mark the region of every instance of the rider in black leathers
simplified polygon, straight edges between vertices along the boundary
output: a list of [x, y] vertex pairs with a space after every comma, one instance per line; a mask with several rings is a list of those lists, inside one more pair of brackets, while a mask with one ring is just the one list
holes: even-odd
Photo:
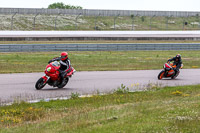
[[68, 53], [66, 52], [62, 52], [60, 57], [55, 58], [49, 61], [48, 63], [50, 63], [54, 61], [59, 61], [60, 62], [60, 66], [59, 71], [61, 79], [61, 83], [64, 84], [64, 80], [63, 80], [65, 76], [68, 72], [65, 71], [71, 67], [71, 65], [70, 61], [68, 57]]
[[174, 69], [175, 73], [174, 75], [176, 75], [177, 71], [178, 73], [180, 68], [181, 68], [182, 64], [181, 56], [182, 55], [178, 54], [176, 56], [168, 60], [167, 62], [169, 62], [173, 61], [173, 65], [176, 65], [176, 68]]

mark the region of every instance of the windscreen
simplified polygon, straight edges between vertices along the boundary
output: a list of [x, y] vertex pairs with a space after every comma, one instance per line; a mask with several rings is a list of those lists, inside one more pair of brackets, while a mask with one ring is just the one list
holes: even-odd
[[54, 61], [53, 63], [52, 61], [52, 65], [56, 67], [60, 66], [60, 63], [58, 61]]

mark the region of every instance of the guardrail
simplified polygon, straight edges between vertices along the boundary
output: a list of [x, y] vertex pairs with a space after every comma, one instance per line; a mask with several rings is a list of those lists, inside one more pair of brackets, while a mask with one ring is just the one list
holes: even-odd
[[128, 51], [147, 50], [200, 50], [200, 43], [189, 43], [185, 44], [175, 43], [161, 43], [157, 44], [147, 43], [143, 43], [141, 44], [0, 44], [0, 52], [31, 52], [50, 51]]

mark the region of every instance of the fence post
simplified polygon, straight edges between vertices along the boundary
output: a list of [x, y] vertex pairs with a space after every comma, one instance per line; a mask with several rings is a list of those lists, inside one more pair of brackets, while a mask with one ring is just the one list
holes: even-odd
[[118, 14], [118, 15], [114, 17], [114, 29], [115, 31], [115, 26], [117, 17], [121, 14]]
[[199, 30], [200, 28], [200, 14], [199, 16]]
[[132, 30], [134, 30], [134, 17], [136, 17], [140, 15], [138, 14], [135, 16], [133, 14], [132, 21]]
[[97, 30], [97, 26], [96, 25], [98, 16], [102, 15], [99, 13], [99, 15], [95, 17], [95, 30]]
[[151, 25], [153, 17], [157, 16], [155, 15], [153, 15], [150, 19], [150, 31], [151, 29]]
[[166, 30], [168, 30], [168, 22], [169, 18], [173, 17], [173, 15], [172, 15], [168, 17], [167, 15], [166, 20], [167, 18], [166, 23]]
[[182, 21], [182, 30], [186, 29], [185, 28], [184, 26], [185, 24], [185, 20], [183, 16]]
[[13, 22], [14, 16], [18, 13], [16, 12], [12, 15], [11, 24], [11, 30], [13, 30]]
[[56, 24], [58, 16], [62, 13], [59, 13], [55, 18], [55, 29], [56, 31], [57, 22]]
[[182, 17], [182, 30], [185, 30], [185, 19], [186, 18]]
[[166, 30], [168, 30], [168, 21], [169, 17], [167, 15], [166, 17]]
[[75, 20], [76, 24], [76, 31], [77, 29], [77, 21], [78, 17], [82, 14], [80, 13], [79, 13], [76, 18]]
[[134, 15], [131, 15], [132, 19], [132, 30], [134, 30]]
[[33, 30], [35, 30], [35, 25], [36, 17], [40, 14], [38, 13], [34, 16], [33, 25]]

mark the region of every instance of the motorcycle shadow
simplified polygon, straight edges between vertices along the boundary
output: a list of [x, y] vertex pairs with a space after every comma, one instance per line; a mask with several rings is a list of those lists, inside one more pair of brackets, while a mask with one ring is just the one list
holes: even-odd
[[178, 79], [165, 78], [161, 79], [164, 80], [173, 80], [171, 81], [178, 80], [182, 80], [178, 78]]
[[58, 88], [54, 87], [56, 88], [45, 88], [39, 91], [61, 91], [65, 90], [70, 91], [75, 89], [71, 88]]

